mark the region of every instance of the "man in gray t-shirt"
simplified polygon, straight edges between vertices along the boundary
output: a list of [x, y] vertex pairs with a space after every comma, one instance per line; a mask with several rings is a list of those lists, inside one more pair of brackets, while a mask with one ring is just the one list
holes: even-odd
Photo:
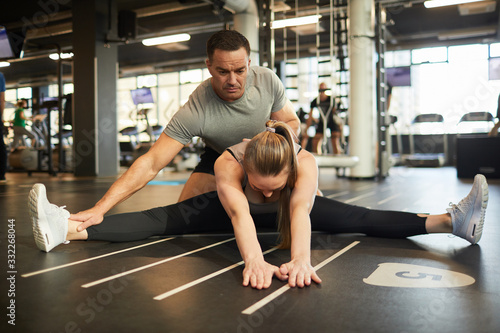
[[234, 101], [223, 100], [212, 88], [211, 79], [206, 80], [193, 92], [188, 101], [171, 119], [164, 132], [170, 137], [184, 144], [189, 143], [194, 136], [202, 137], [205, 144], [220, 154], [228, 147], [240, 142], [244, 138], [251, 138], [265, 129], [265, 122], [271, 118], [271, 113], [282, 110], [287, 101], [284, 88], [280, 80], [271, 70], [261, 67], [250, 67], [248, 71], [245, 88], [242, 96]]
[[279, 120], [285, 122], [298, 132], [300, 122], [291, 103], [285, 96], [284, 89], [278, 77], [270, 69], [260, 68], [250, 68], [250, 47], [247, 39], [237, 31], [225, 30], [218, 32], [211, 36], [207, 43], [207, 56], [206, 65], [212, 77], [204, 82], [193, 92], [188, 101], [174, 116], [160, 137], [146, 154], [137, 159], [133, 164], [111, 187], [103, 197], [90, 209], [70, 216], [72, 220], [83, 222], [77, 229], [81, 231], [92, 225], [101, 223], [105, 213], [143, 187], [156, 176], [159, 171], [167, 165], [194, 136], [200, 136], [205, 142], [206, 148], [200, 162], [189, 178], [182, 191], [179, 201], [187, 199], [196, 195], [216, 190], [215, 179], [213, 172], [213, 165], [217, 157], [225, 148], [238, 143], [244, 138], [250, 138], [265, 129], [265, 121], [269, 119]]

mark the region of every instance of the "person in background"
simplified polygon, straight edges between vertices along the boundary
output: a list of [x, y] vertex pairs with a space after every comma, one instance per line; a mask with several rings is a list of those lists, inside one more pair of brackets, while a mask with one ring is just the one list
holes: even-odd
[[3, 117], [5, 106], [5, 95], [6, 87], [5, 78], [3, 74], [4, 73], [0, 73], [0, 182], [6, 182], [5, 176], [7, 169], [7, 151], [6, 146], [4, 140], [4, 133], [6, 132], [4, 128]]
[[[327, 123], [326, 128], [330, 129], [331, 140], [333, 152], [335, 154], [342, 154], [342, 149], [340, 143], [342, 132], [342, 126], [341, 121], [337, 115], [335, 106], [331, 96], [326, 93], [329, 90], [324, 82], [319, 85], [319, 96], [311, 102], [310, 107], [309, 117], [307, 120], [306, 129], [314, 125], [316, 129], [316, 133], [312, 140], [312, 152], [317, 153], [321, 151], [320, 149], [325, 133], [324, 122], [326, 118]], [[309, 138], [306, 133], [304, 133], [301, 146], [305, 149]], [[319, 119], [315, 119], [313, 116], [313, 111], [316, 107], [320, 113]]]
[[14, 143], [12, 149], [16, 149], [20, 143], [24, 143], [24, 136], [28, 136], [31, 141], [31, 147], [38, 147], [38, 141], [36, 135], [32, 132], [26, 128], [26, 121], [32, 119], [25, 116], [25, 110], [27, 106], [27, 101], [23, 99], [15, 104], [16, 108], [13, 122], [14, 138]]
[[489, 136], [494, 137], [498, 136], [498, 131], [500, 127], [500, 94], [498, 98], [497, 109], [497, 117], [496, 115], [497, 121], [494, 126], [489, 133]]

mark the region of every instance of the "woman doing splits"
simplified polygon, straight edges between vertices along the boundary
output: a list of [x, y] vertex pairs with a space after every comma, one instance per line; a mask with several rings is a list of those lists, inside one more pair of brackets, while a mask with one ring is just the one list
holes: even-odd
[[[428, 215], [394, 211], [375, 210], [346, 204], [316, 195], [318, 184], [318, 170], [314, 156], [295, 143], [293, 134], [288, 126], [281, 122], [268, 121], [266, 130], [252, 139], [228, 148], [218, 159], [215, 165], [217, 192], [211, 192], [174, 204], [143, 211], [105, 216], [101, 222], [84, 229], [82, 225], [82, 213], [72, 215], [64, 209], [48, 202], [44, 185], [35, 184], [29, 195], [29, 207], [36, 245], [43, 251], [48, 252], [56, 246], [71, 240], [100, 240], [116, 242], [141, 240], [149, 237], [206, 232], [234, 232], [238, 247], [245, 264], [243, 272], [243, 285], [259, 289], [270, 287], [273, 275], [292, 286], [305, 287], [313, 282], [322, 283], [311, 264], [310, 257], [311, 230], [332, 233], [360, 233], [374, 237], [399, 238], [430, 233], [452, 233], [476, 244], [481, 237], [488, 198], [488, 187], [484, 175], [476, 175], [471, 192], [457, 204], [453, 204], [442, 215]], [[292, 260], [278, 267], [265, 262], [256, 232], [259, 227], [279, 229], [280, 248], [290, 248]]]

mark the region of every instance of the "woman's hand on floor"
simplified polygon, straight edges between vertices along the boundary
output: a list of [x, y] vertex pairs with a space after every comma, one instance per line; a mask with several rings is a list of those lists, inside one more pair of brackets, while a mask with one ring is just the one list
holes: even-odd
[[281, 275], [288, 278], [288, 283], [291, 288], [297, 286], [301, 288], [305, 286], [309, 286], [312, 280], [317, 283], [321, 283], [322, 281], [319, 277], [310, 263], [310, 260], [306, 259], [294, 259], [289, 262], [281, 265], [280, 270]]
[[256, 259], [245, 262], [245, 267], [243, 271], [243, 286], [247, 286], [250, 284], [252, 288], [261, 289], [266, 289], [271, 285], [272, 279], [274, 275], [281, 280], [286, 280], [286, 278], [280, 273], [280, 269], [276, 266], [270, 264], [261, 259]]

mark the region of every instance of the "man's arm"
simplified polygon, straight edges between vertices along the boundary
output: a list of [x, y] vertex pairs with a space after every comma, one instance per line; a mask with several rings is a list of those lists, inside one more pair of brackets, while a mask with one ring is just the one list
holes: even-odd
[[284, 122], [290, 126], [298, 138], [300, 131], [300, 121], [295, 111], [291, 102], [287, 100], [286, 104], [281, 110], [271, 113], [271, 119]]
[[90, 209], [71, 215], [70, 219], [75, 221], [84, 222], [78, 226], [78, 231], [81, 231], [92, 225], [98, 224], [102, 222], [104, 214], [116, 205], [125, 200], [142, 188], [157, 175], [159, 171], [163, 168], [177, 155], [184, 145], [177, 141], [162, 133], [160, 137], [145, 155], [139, 157], [125, 173], [115, 182], [101, 199]]

